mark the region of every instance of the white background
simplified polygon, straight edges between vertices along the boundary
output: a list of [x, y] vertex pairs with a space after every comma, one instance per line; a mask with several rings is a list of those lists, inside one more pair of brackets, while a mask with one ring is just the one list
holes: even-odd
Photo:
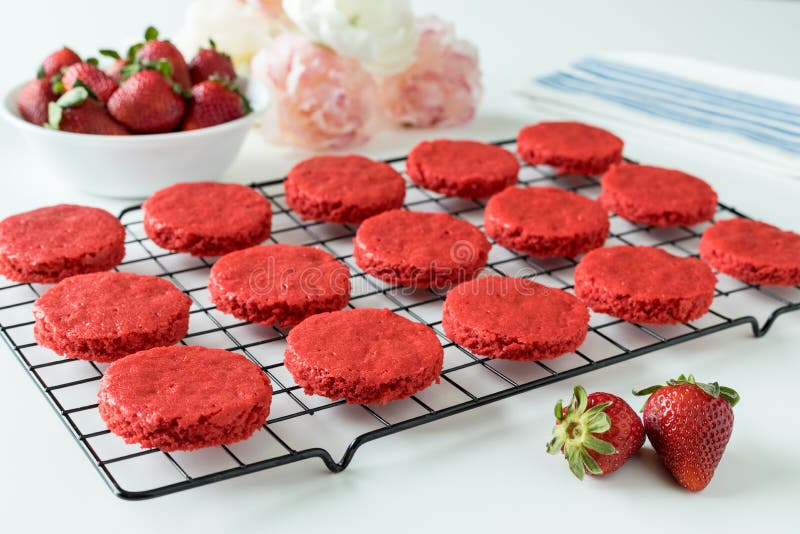
[[[737, 408], [734, 435], [714, 481], [702, 494], [687, 493], [672, 482], [648, 445], [618, 473], [601, 480], [574, 481], [563, 461], [544, 454], [554, 400], [568, 396], [572, 383], [561, 383], [366, 445], [345, 472], [331, 476], [319, 461], [308, 461], [146, 502], [125, 502], [113, 497], [11, 354], [0, 348], [0, 527], [1, 531], [122, 532], [192, 531], [197, 532], [376, 531], [381, 532], [575, 529], [616, 532], [718, 529], [738, 531], [759, 522], [785, 532], [796, 516], [800, 472], [793, 452], [800, 440], [800, 426], [795, 423], [795, 381], [800, 369], [797, 341], [800, 314], [781, 318], [767, 338], [756, 340], [745, 327], [641, 357], [579, 378], [588, 390], [604, 390], [621, 395], [639, 408], [629, 389], [688, 372], [738, 388], [744, 399]], [[671, 53], [800, 78], [800, 3], [787, 1], [583, 1], [452, 1], [415, 2], [418, 13], [433, 12], [454, 20], [461, 34], [476, 42], [482, 52], [486, 98], [478, 119], [467, 128], [434, 134], [490, 139], [513, 137], [520, 125], [537, 120], [537, 114], [512, 97], [510, 91], [530, 77], [592, 51], [621, 49]], [[134, 2], [0, 1], [1, 91], [32, 76], [41, 57], [66, 42], [84, 55], [100, 47], [121, 47], [153, 22], [167, 35], [178, 27], [185, 2], [145, 0]], [[725, 159], [676, 139], [667, 143], [653, 136], [626, 137], [628, 156], [695, 172], [713, 184], [723, 201], [773, 223], [800, 230], [800, 182], [732, 167]], [[0, 216], [60, 201], [84, 202], [116, 210], [130, 203], [91, 198], [70, 190], [38, 165], [9, 127], [0, 123]], [[242, 181], [278, 177], [303, 154], [266, 148], [255, 135], [225, 178]], [[388, 132], [362, 150], [372, 156], [404, 154], [417, 140], [433, 134]]]

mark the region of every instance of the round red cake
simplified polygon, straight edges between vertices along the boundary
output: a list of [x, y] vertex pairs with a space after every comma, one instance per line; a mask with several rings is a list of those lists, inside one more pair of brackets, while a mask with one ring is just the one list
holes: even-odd
[[67, 357], [102, 362], [110, 362], [141, 350], [175, 344], [184, 337], [188, 330], [190, 299], [169, 281], [158, 277], [119, 272], [104, 272], [79, 275], [65, 279], [45, 292], [34, 304], [33, 311], [35, 320], [34, 335], [39, 344]]
[[406, 319], [385, 309], [354, 309], [316, 315], [305, 320], [288, 334], [284, 365], [307, 394], [321, 395], [335, 400], [344, 398], [348, 403], [382, 403], [405, 398], [439, 380], [443, 362], [443, 349], [436, 334], [427, 326]]
[[135, 353], [110, 365], [101, 380], [98, 395], [98, 410], [110, 431], [123, 438], [126, 443], [138, 443], [144, 448], [157, 447], [163, 451], [190, 450], [232, 443], [246, 439], [265, 423], [270, 408], [272, 389], [269, 379], [259, 366], [241, 355], [222, 350], [195, 346], [174, 346], [155, 348]]
[[294, 326], [310, 315], [341, 309], [348, 303], [350, 292], [349, 270], [346, 265], [318, 248], [301, 246], [276, 244], [253, 247], [225, 255], [214, 264], [211, 270], [208, 287], [212, 301], [220, 311], [230, 314], [240, 319], [265, 325]]
[[354, 239], [354, 257], [357, 265], [367, 273], [392, 285], [445, 288], [473, 278], [482, 270], [486, 263], [491, 245], [478, 228], [471, 224], [448, 214], [393, 210], [368, 219], [359, 228]]
[[359, 223], [368, 218], [388, 210], [401, 208], [405, 197], [406, 187], [402, 176], [389, 165], [356, 155], [345, 156], [319, 156], [303, 161], [291, 169], [284, 183], [287, 205], [303, 219], [339, 223]]
[[564, 291], [539, 284], [529, 279], [493, 276], [487, 276], [455, 286], [447, 295], [443, 310], [443, 327], [447, 336], [453, 341], [479, 355], [514, 360], [534, 360], [551, 359], [575, 350], [583, 343], [588, 331], [589, 313], [586, 307], [574, 296]]
[[574, 276], [575, 294], [594, 311], [611, 315], [628, 321], [658, 324], [674, 324], [694, 320], [705, 314], [713, 301], [716, 278], [708, 266], [698, 259], [677, 257], [657, 248], [625, 245], [595, 250], [585, 255], [576, 268]]
[[634, 223], [659, 227], [683, 225], [689, 226], [713, 219], [717, 206], [717, 194], [707, 183], [697, 177], [675, 170], [645, 165], [621, 164], [613, 167], [604, 175], [601, 182], [602, 192], [598, 200], [603, 207]]
[[800, 234], [784, 230], [762, 222], [738, 218], [721, 221], [706, 229], [701, 238], [699, 247], [701, 258], [714, 268], [721, 272], [751, 284], [762, 285], [784, 285], [789, 286], [800, 285]]
[[484, 231], [502, 246], [540, 257], [557, 256], [573, 257], [604, 245], [609, 231], [609, 222], [607, 213], [597, 202], [575, 193], [552, 187], [528, 187], [524, 188], [509, 188], [491, 198], [487, 204], [484, 214]]
[[244, 185], [209, 182], [179, 183], [158, 191], [143, 204], [144, 218], [144, 229], [151, 240], [164, 249], [189, 253], [195, 256], [215, 256], [256, 245], [268, 238], [270, 234], [272, 212], [269, 200], [253, 189]]
[[106, 211], [97, 208], [63, 204], [38, 209], [14, 215], [0, 221], [0, 274], [13, 281], [22, 282], [53, 283], [73, 275], [110, 270], [121, 262], [125, 254], [125, 230], [117, 218]]
[[409, 154], [406, 163], [407, 174], [413, 182], [427, 189], [448, 195], [472, 199], [490, 196], [516, 183], [518, 178], [519, 164], [513, 154], [504, 149], [494, 145], [473, 141], [436, 140], [420, 142]]
[[612, 165], [622, 161], [623, 140], [603, 129], [577, 122], [542, 122], [537, 124], [524, 127], [519, 133], [517, 140], [517, 151], [524, 160], [533, 165], [546, 164], [557, 168], [560, 174], [594, 175], [603, 173]]

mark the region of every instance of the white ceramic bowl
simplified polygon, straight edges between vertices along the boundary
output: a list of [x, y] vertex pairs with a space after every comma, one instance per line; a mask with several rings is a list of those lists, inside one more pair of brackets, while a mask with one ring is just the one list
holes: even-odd
[[253, 112], [239, 119], [219, 125], [194, 131], [144, 135], [110, 136], [80, 134], [50, 130], [24, 121], [17, 111], [17, 96], [24, 84], [15, 88], [5, 97], [0, 114], [15, 127], [25, 139], [33, 156], [44, 162], [54, 174], [83, 191], [97, 195], [122, 198], [144, 198], [159, 189], [177, 182], [218, 180], [234, 160], [252, 123], [266, 107], [267, 97], [265, 89], [256, 83], [248, 83], [246, 93], [250, 101]]

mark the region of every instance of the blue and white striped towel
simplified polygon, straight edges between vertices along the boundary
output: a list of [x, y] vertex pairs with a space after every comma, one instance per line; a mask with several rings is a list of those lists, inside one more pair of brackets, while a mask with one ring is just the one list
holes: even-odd
[[[703, 64], [690, 61], [656, 62], [640, 55], [637, 61], [623, 61], [617, 58], [593, 57], [582, 59], [564, 69], [536, 78], [533, 83], [521, 90], [522, 94], [541, 105], [560, 106], [564, 113], [585, 111], [619, 120], [626, 120], [669, 135], [689, 135], [705, 143], [759, 160], [773, 171], [800, 177], [800, 82], [782, 79], [788, 85], [771, 88], [771, 95], [759, 94], [741, 88], [764, 89], [763, 80], [752, 83], [737, 83], [748, 76], [732, 76], [733, 69], [719, 67], [703, 69]], [[756, 80], [764, 77], [743, 71]], [[668, 66], [664, 70], [650, 65]], [[774, 98], [784, 94], [787, 98]]]

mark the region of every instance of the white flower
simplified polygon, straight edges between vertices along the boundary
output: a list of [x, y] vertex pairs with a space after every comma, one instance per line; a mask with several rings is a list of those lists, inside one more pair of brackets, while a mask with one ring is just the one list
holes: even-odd
[[237, 67], [247, 67], [253, 55], [261, 49], [269, 46], [273, 37], [281, 30], [279, 6], [274, 6], [275, 2], [268, 2], [260, 0], [195, 0], [188, 7], [185, 16], [184, 24], [174, 38], [176, 44], [188, 58], [192, 57], [200, 47], [207, 46], [209, 37], [215, 40], [218, 49], [230, 55]]
[[414, 60], [414, 53], [418, 39], [409, 0], [284, 0], [283, 7], [287, 17], [311, 40], [329, 47], [339, 54], [357, 59], [370, 71], [378, 75], [389, 75], [405, 70]]

